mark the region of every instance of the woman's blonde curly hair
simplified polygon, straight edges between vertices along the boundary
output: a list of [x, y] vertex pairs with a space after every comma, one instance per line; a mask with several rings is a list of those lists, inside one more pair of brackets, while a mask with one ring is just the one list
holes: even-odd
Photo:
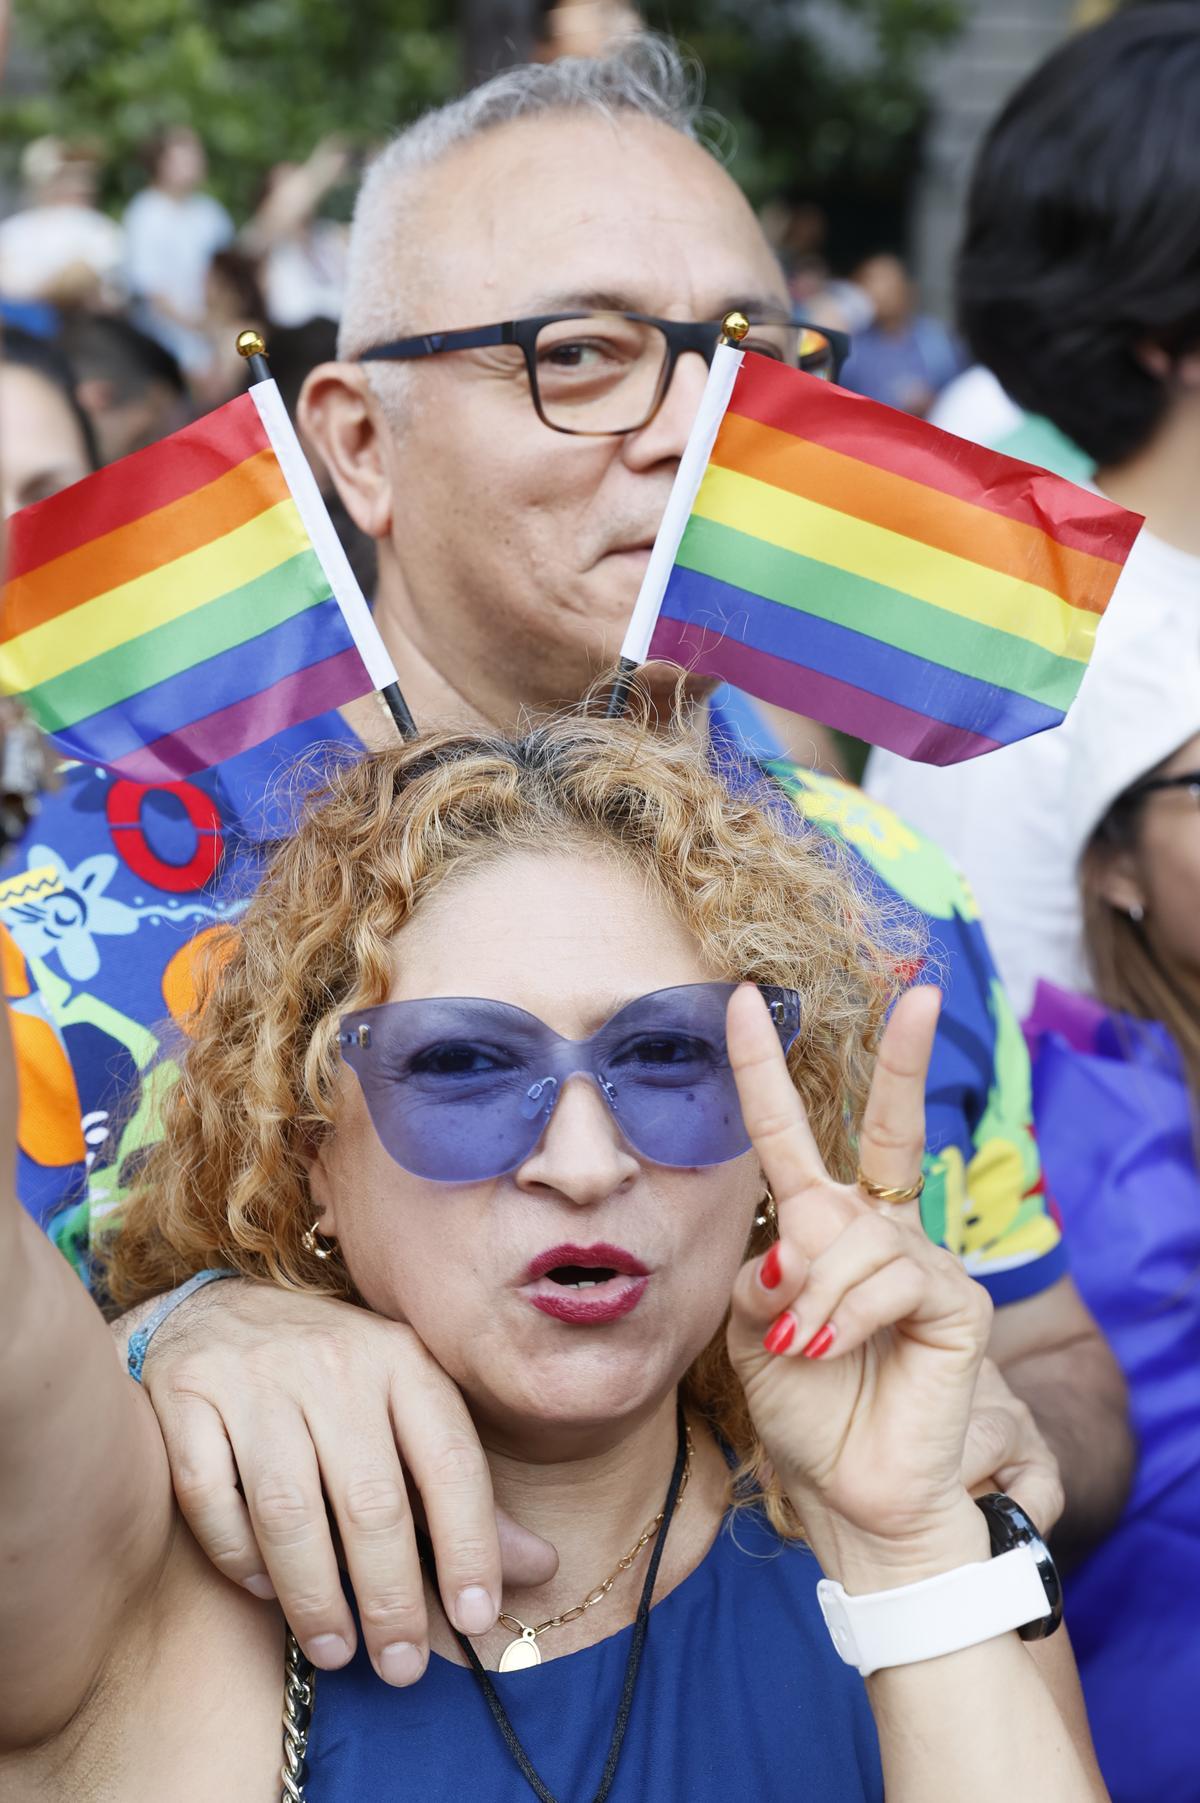
[[[515, 740], [446, 732], [334, 765], [307, 805], [298, 831], [274, 852], [257, 892], [205, 983], [177, 1080], [163, 1103], [163, 1138], [148, 1154], [103, 1259], [103, 1283], [113, 1301], [124, 1306], [169, 1289], [203, 1267], [225, 1266], [284, 1287], [359, 1300], [338, 1256], [320, 1262], [303, 1242], [314, 1215], [306, 1170], [317, 1146], [334, 1125], [343, 1070], [335, 1037], [343, 1013], [385, 1000], [393, 981], [397, 936], [427, 896], [451, 874], [516, 851], [602, 850], [640, 874], [689, 928], [706, 963], [727, 978], [793, 986], [802, 996], [801, 1027], [789, 1063], [827, 1167], [842, 1179], [853, 1174], [852, 1136], [865, 1098], [878, 1031], [915, 948], [909, 919], [888, 920], [851, 877], [844, 854], [824, 835], [803, 825], [785, 797], [734, 797], [705, 763], [692, 732], [569, 716]], [[725, 1348], [723, 1324], [686, 1377], [686, 1400], [729, 1444], [756, 1494], [761, 1452]], [[769, 1474], [763, 1474], [764, 1497], [777, 1527], [796, 1531]], [[751, 1249], [761, 1252], [775, 1232], [757, 1228]]]

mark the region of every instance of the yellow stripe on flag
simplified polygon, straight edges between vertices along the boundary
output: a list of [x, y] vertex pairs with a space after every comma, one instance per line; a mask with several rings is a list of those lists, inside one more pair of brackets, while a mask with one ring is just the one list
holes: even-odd
[[946, 611], [1038, 644], [1049, 652], [1085, 663], [1091, 654], [1099, 615], [1073, 607], [1042, 587], [864, 521], [740, 473], [709, 464], [692, 511], [713, 522], [914, 597]]
[[70, 611], [69, 622], [55, 617], [15, 638], [2, 648], [5, 686], [22, 692], [185, 614], [261, 576], [311, 546], [295, 501], [289, 497], [231, 532], [140, 577], [110, 589]]

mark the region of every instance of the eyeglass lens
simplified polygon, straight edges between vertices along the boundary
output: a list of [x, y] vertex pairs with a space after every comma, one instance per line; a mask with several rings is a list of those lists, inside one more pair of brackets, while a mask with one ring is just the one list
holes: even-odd
[[[668, 339], [659, 326], [617, 314], [599, 313], [547, 323], [538, 332], [534, 352], [537, 391], [541, 412], [548, 423], [560, 430], [591, 435], [634, 431], [649, 420], [660, 401], [669, 357]], [[773, 358], [823, 379], [833, 379], [836, 359], [829, 339], [813, 327], [786, 324], [754, 325], [741, 347]]]
[[[594, 1081], [630, 1145], [653, 1162], [680, 1167], [708, 1166], [733, 1159], [749, 1147], [725, 1044], [725, 1011], [734, 986], [715, 982], [660, 991], [627, 1004], [588, 1040], [566, 1041], [531, 1014], [505, 1004], [473, 998], [442, 998], [380, 1005], [344, 1019], [340, 1039], [344, 1057], [357, 1073], [377, 1136], [394, 1161], [417, 1176], [445, 1182], [474, 1182], [501, 1175], [529, 1156], [544, 1132], [565, 1083], [576, 1074]], [[799, 1028], [799, 998], [793, 990], [763, 987], [781, 1044], [789, 1048]]]

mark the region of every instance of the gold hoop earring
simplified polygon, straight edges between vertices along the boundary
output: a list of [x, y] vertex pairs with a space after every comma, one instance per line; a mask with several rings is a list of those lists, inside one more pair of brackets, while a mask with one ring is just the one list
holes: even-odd
[[318, 1244], [316, 1229], [315, 1223], [308, 1228], [302, 1238], [302, 1245], [308, 1253], [321, 1261], [326, 1261], [332, 1257], [332, 1247]]
[[759, 1229], [767, 1228], [776, 1229], [778, 1224], [777, 1210], [774, 1196], [768, 1184], [760, 1201], [759, 1210], [754, 1219], [754, 1226]]

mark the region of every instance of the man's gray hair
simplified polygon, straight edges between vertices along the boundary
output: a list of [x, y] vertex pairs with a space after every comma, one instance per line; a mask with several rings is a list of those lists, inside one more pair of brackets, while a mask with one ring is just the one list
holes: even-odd
[[[703, 76], [699, 64], [683, 55], [671, 41], [652, 34], [631, 36], [603, 58], [564, 57], [549, 63], [506, 69], [462, 97], [430, 111], [399, 134], [368, 168], [357, 199], [350, 238], [345, 303], [338, 341], [339, 356], [353, 357], [369, 346], [440, 322], [404, 317], [419, 271], [421, 245], [403, 245], [403, 224], [417, 177], [457, 146], [496, 126], [553, 112], [588, 111], [613, 120], [619, 113], [633, 113], [659, 122], [694, 140], [703, 140], [710, 115], [702, 108]], [[389, 381], [383, 386], [392, 398], [400, 385]], [[398, 366], [386, 366], [388, 377], [400, 375]], [[375, 365], [371, 376], [382, 374], [384, 366]]]

